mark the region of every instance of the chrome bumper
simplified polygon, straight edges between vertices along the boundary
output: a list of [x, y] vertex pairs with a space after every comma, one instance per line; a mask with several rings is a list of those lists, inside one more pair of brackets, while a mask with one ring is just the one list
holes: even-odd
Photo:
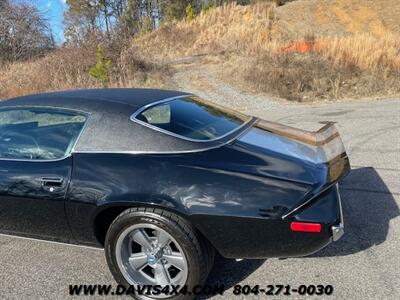
[[337, 225], [331, 227], [332, 233], [332, 241], [337, 241], [343, 236], [344, 232], [344, 222], [342, 206], [338, 185], [336, 185], [336, 187], [338, 191], [339, 201], [338, 199], [339, 204], [340, 218], [340, 223]]
[[332, 241], [337, 241], [343, 236], [344, 232], [344, 225], [342, 224], [337, 225], [339, 226], [333, 226], [331, 227], [332, 233]]

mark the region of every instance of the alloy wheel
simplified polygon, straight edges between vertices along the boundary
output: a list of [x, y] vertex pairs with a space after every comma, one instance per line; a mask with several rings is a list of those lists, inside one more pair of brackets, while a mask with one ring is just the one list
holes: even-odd
[[116, 256], [118, 265], [123, 275], [130, 285], [158, 285], [162, 286], [173, 285], [177, 285], [184, 286], [188, 276], [188, 265], [186, 257], [181, 247], [173, 237], [165, 230], [157, 226], [149, 224], [135, 224], [125, 229], [119, 236], [116, 245]]

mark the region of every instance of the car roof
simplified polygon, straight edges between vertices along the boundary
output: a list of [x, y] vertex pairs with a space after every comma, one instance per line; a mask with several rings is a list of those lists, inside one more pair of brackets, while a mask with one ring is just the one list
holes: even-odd
[[89, 111], [102, 109], [106, 111], [111, 107], [118, 104], [130, 106], [133, 111], [142, 107], [164, 99], [182, 96], [189, 94], [184, 92], [166, 90], [154, 89], [117, 88], [116, 88], [108, 89], [93, 89], [75, 90], [55, 92], [24, 96], [11, 99], [0, 102], [0, 107], [5, 106], [23, 105], [38, 106], [46, 106], [70, 109], [75, 109]]
[[198, 142], [181, 139], [144, 126], [131, 120], [131, 116], [139, 109], [166, 99], [172, 99], [190, 94], [177, 91], [173, 91], [150, 89], [100, 89], [78, 90], [40, 94], [15, 98], [0, 102], [0, 108], [21, 107], [44, 107], [73, 110], [87, 113], [88, 117], [84, 128], [73, 150], [74, 153], [168, 153], [182, 153], [202, 151], [223, 145], [232, 139], [238, 132], [225, 137], [217, 141]]

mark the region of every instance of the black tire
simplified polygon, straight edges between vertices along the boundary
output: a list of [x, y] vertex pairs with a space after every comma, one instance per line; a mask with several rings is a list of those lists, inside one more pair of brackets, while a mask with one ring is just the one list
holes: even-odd
[[[124, 277], [118, 265], [116, 258], [116, 244], [119, 236], [124, 230], [133, 225], [141, 223], [154, 225], [159, 227], [167, 232], [178, 242], [186, 257], [188, 265], [188, 277], [186, 283], [187, 290], [190, 291], [193, 287], [204, 283], [211, 268], [213, 257], [213, 250], [208, 246], [207, 241], [203, 240], [192, 226], [186, 220], [171, 212], [159, 209], [139, 207], [141, 208], [131, 208], [126, 210], [117, 217], [110, 226], [105, 239], [105, 253], [108, 265], [113, 276], [118, 283], [127, 287], [130, 285]], [[176, 300], [193, 299], [195, 296], [183, 295], [178, 295], [167, 298]], [[153, 299], [146, 296], [133, 296], [138, 299]]]
[[215, 258], [216, 252], [215, 254], [215, 249], [208, 240], [203, 237], [201, 237], [200, 240], [201, 243], [203, 248], [204, 253], [206, 253], [206, 257], [207, 261], [206, 265], [207, 267], [207, 274], [206, 278], [209, 275], [214, 265]]

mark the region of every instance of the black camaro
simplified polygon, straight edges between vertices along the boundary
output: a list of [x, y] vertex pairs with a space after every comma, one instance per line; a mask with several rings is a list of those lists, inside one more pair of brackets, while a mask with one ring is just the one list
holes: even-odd
[[310, 255], [343, 235], [343, 218], [337, 182], [350, 170], [349, 161], [339, 134], [333, 124], [328, 124], [316, 132], [305, 131], [251, 117], [218, 106], [192, 95], [171, 91], [136, 89], [105, 89], [61, 92], [22, 97], [0, 102], [0, 232], [5, 234], [94, 246], [104, 247], [110, 269], [116, 280], [123, 285], [177, 285], [191, 287], [203, 283], [212, 267], [215, 251], [228, 258], [292, 257]]

